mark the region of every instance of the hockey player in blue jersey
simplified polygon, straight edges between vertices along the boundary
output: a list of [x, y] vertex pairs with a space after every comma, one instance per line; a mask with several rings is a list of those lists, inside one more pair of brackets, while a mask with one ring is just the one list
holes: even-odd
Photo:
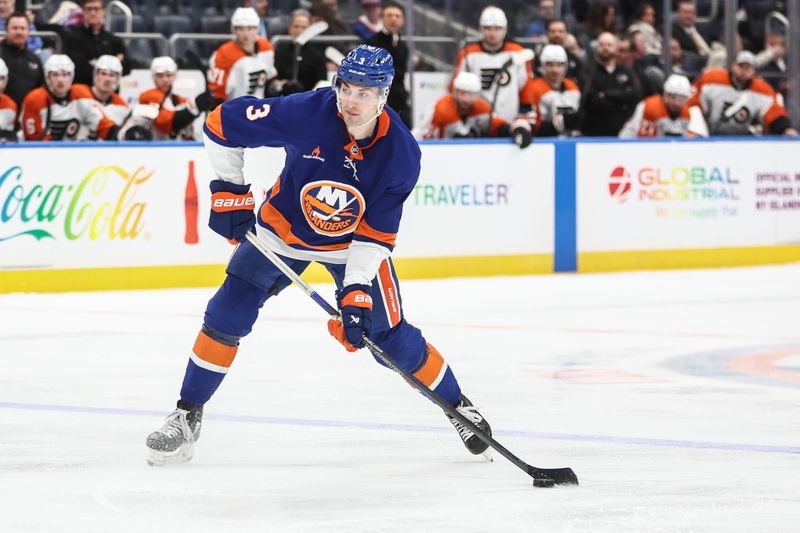
[[[262, 99], [246, 96], [222, 104], [208, 116], [204, 129], [204, 143], [217, 179], [211, 181], [212, 207], [209, 224], [214, 231], [231, 240], [240, 241], [228, 265], [226, 279], [207, 305], [203, 324], [189, 358], [177, 407], [160, 429], [147, 436], [148, 462], [154, 466], [189, 461], [200, 430], [204, 404], [211, 398], [231, 366], [241, 338], [249, 334], [262, 305], [291, 282], [244, 237], [253, 230], [261, 243], [279, 255], [295, 272], [301, 272], [313, 261], [323, 264], [337, 284], [336, 298], [343, 320], [330, 320], [328, 331], [351, 352], [365, 346], [361, 336], [367, 335], [393, 358], [396, 362], [490, 435], [489, 424], [462, 393], [452, 370], [440, 354], [403, 315], [401, 296], [391, 257], [401, 218], [403, 203], [418, 181], [421, 153], [418, 145], [397, 114], [384, 106], [394, 74], [391, 56], [384, 49], [361, 45], [345, 57], [330, 88], [283, 97]], [[286, 153], [283, 172], [255, 213], [253, 196], [243, 174], [243, 149], [262, 146], [282, 147]], [[474, 454], [484, 453], [488, 446], [465, 426], [450, 418], [468, 450]]]

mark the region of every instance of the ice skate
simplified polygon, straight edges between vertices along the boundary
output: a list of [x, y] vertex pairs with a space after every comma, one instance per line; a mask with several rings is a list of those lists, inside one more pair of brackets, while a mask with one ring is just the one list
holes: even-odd
[[148, 436], [146, 442], [148, 449], [147, 463], [152, 466], [162, 466], [187, 462], [192, 458], [194, 442], [199, 438], [203, 407], [199, 406], [188, 409], [178, 408], [168, 416], [161, 428]]
[[[482, 454], [487, 461], [492, 461], [491, 453], [487, 444], [474, 434], [471, 429], [448, 415], [448, 418], [458, 432], [467, 449], [473, 454], [478, 455]], [[491, 429], [489, 424], [473, 405], [467, 397], [462, 394], [456, 408], [456, 410], [488, 435], [491, 436]]]

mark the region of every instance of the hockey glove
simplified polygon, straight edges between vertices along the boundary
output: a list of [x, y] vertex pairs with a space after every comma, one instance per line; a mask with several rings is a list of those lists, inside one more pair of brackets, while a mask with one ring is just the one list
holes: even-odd
[[341, 315], [341, 321], [337, 319], [329, 319], [328, 326], [330, 334], [343, 344], [348, 351], [352, 352], [364, 347], [363, 337], [369, 335], [372, 323], [371, 315], [372, 307], [372, 299], [369, 293], [370, 287], [358, 284], [345, 286], [341, 291], [337, 291], [337, 301]]
[[523, 119], [516, 119], [511, 126], [512, 129], [511, 136], [515, 144], [516, 144], [522, 149], [527, 148], [531, 143], [532, 136], [531, 135], [531, 128], [529, 123]]
[[240, 241], [244, 240], [246, 233], [256, 224], [255, 215], [253, 209], [255, 204], [253, 196], [249, 190], [251, 185], [241, 185], [217, 179], [210, 182], [210, 187], [212, 195], [209, 227], [217, 233], [230, 240]]

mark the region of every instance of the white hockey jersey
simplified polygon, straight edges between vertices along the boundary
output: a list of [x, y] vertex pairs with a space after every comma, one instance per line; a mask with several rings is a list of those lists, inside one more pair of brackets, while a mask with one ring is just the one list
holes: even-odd
[[518, 114], [521, 106], [529, 106], [530, 102], [524, 100], [522, 92], [528, 81], [532, 76], [532, 65], [530, 60], [524, 63], [517, 63], [512, 60], [514, 53], [524, 49], [521, 45], [512, 41], [506, 41], [498, 52], [494, 53], [487, 52], [480, 43], [471, 43], [464, 47], [459, 53], [450, 86], [452, 91], [452, 82], [460, 71], [474, 72], [481, 77], [481, 97], [490, 103], [494, 102], [494, 114], [511, 123]]
[[250, 95], [260, 98], [266, 97], [265, 89], [268, 83], [278, 75], [274, 63], [274, 51], [270, 42], [264, 38], [257, 38], [255, 54], [248, 54], [234, 41], [229, 41], [220, 46], [210, 57], [208, 79], [209, 87], [215, 98], [230, 100], [239, 96]]
[[559, 88], [555, 89], [543, 78], [537, 78], [529, 81], [523, 91], [523, 100], [531, 103], [531, 110], [528, 116], [535, 125], [536, 132], [542, 127], [543, 123], [552, 123], [555, 116], [577, 113], [580, 106], [581, 94], [578, 85], [570, 79], [565, 79]]
[[96, 99], [95, 99], [107, 117], [114, 121], [118, 126], [122, 126], [130, 114], [130, 109], [127, 103], [120, 95], [113, 93], [108, 101], [104, 103]]
[[117, 130], [115, 122], [106, 116], [94, 98], [90, 88], [82, 84], [73, 84], [66, 98], [57, 102], [45, 87], [40, 87], [33, 90], [24, 98], [21, 121], [25, 140], [83, 140], [88, 139], [96, 134], [97, 138], [106, 139], [111, 131]]
[[647, 98], [638, 104], [633, 114], [620, 131], [619, 138], [635, 138], [664, 137], [668, 136], [679, 137], [686, 136], [689, 124], [689, 116], [688, 105], [684, 105], [677, 117], [672, 117], [665, 105], [661, 95], [656, 94]]

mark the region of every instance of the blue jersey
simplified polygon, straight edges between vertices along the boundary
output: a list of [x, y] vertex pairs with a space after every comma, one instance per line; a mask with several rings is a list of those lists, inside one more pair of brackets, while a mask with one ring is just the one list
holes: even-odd
[[296, 258], [346, 263], [348, 246], [355, 241], [382, 247], [387, 254], [393, 249], [401, 218], [403, 203], [413, 189], [419, 177], [421, 153], [418, 144], [395, 112], [386, 107], [379, 117], [372, 137], [357, 141], [349, 134], [337, 108], [334, 90], [326, 89], [276, 98], [260, 99], [246, 96], [229, 101], [218, 107], [208, 116], [204, 129], [209, 156], [219, 178], [241, 183], [241, 149], [265, 146], [283, 148], [286, 154], [283, 171], [257, 213], [258, 225], [281, 240], [268, 239], [277, 251]]

